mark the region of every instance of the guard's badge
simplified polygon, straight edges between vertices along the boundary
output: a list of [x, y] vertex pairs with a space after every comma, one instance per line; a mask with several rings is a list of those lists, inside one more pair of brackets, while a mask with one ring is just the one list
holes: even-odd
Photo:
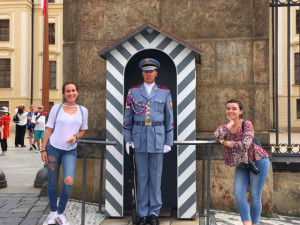
[[150, 61], [148, 57], [146, 60], [145, 58], [145, 61], [148, 65], [150, 62]]
[[171, 100], [169, 103], [171, 110], [173, 110], [173, 105]]

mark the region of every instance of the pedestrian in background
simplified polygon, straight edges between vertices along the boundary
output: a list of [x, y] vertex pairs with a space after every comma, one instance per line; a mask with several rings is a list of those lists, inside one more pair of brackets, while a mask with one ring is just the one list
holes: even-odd
[[[31, 122], [35, 125], [34, 128], [34, 142], [38, 144], [37, 145], [38, 149], [36, 149], [37, 154], [40, 150], [40, 146], [42, 142], [44, 137], [45, 127], [45, 115], [46, 115], [44, 111], [44, 106], [40, 105], [39, 107], [38, 105], [38, 112], [35, 113], [33, 118]], [[41, 143], [40, 141], [41, 139]]]
[[[78, 96], [78, 88], [76, 84], [72, 82], [66, 82], [61, 89], [65, 100], [65, 104], [58, 104], [53, 106], [50, 112], [46, 127], [41, 153], [42, 161], [48, 164], [48, 192], [49, 204], [51, 211], [44, 223], [51, 224], [56, 224], [57, 221], [61, 225], [68, 225], [66, 218], [63, 214], [65, 210], [68, 200], [71, 194], [74, 181], [77, 157], [77, 139], [83, 137], [88, 127], [88, 110], [84, 107], [76, 104], [76, 100]], [[62, 165], [63, 173], [63, 182], [58, 205], [57, 204], [57, 194], [58, 190], [57, 186], [58, 182], [60, 165]]]
[[1, 112], [0, 123], [0, 127], [2, 128], [2, 132], [0, 133], [1, 145], [2, 152], [1, 156], [5, 156], [7, 151], [8, 146], [7, 145], [7, 140], [9, 137], [9, 130], [10, 120], [11, 120], [9, 112], [7, 107], [2, 107], [0, 111]]
[[[228, 101], [226, 109], [227, 124], [220, 125], [214, 133], [217, 140], [224, 145], [225, 159], [225, 163], [230, 166], [235, 166], [235, 172], [233, 192], [237, 206], [243, 225], [254, 225], [259, 223], [262, 207], [261, 199], [263, 187], [267, 177], [270, 163], [268, 158], [268, 154], [264, 149], [254, 142], [254, 128], [250, 120], [244, 121], [242, 120], [243, 104], [239, 101], [234, 99]], [[259, 170], [259, 174], [255, 174], [253, 171], [249, 170], [249, 162], [255, 162], [255, 168]], [[248, 186], [250, 187], [250, 208], [246, 198], [246, 194]]]
[[16, 124], [15, 141], [15, 147], [18, 147], [20, 144], [21, 146], [22, 147], [26, 147], [26, 145], [24, 145], [24, 139], [26, 131], [27, 117], [28, 111], [23, 104], [18, 106], [17, 105], [15, 111], [18, 118], [19, 118], [19, 122], [17, 123]]
[[29, 147], [30, 152], [34, 148], [36, 151], [37, 149], [34, 143], [33, 136], [34, 132], [34, 128], [35, 124], [34, 125], [31, 121], [33, 117], [35, 112], [35, 108], [34, 105], [31, 105], [30, 108], [30, 112], [28, 112], [27, 117], [28, 122], [27, 123], [27, 127], [29, 139], [30, 149]]

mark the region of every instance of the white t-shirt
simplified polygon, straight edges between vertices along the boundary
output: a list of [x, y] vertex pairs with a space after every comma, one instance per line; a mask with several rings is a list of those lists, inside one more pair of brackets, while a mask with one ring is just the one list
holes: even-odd
[[[34, 130], [43, 130], [41, 131], [45, 130], [45, 117], [46, 115], [44, 111], [41, 116], [40, 114], [42, 113], [36, 112], [38, 113], [35, 113], [32, 119], [32, 123], [36, 124], [35, 125]], [[36, 123], [37, 122], [39, 123]]]
[[17, 114], [18, 110], [18, 108], [15, 108], [15, 112], [19, 118], [19, 123], [17, 123], [17, 125], [22, 126], [26, 125], [27, 123], [27, 116], [28, 112], [23, 112], [23, 114], [19, 115], [21, 114]]
[[64, 107], [62, 106], [56, 117], [57, 111], [59, 107], [59, 104], [55, 104], [52, 108], [50, 112], [46, 127], [55, 128], [49, 139], [51, 145], [56, 148], [63, 150], [73, 150], [77, 145], [76, 141], [74, 144], [67, 143], [67, 140], [72, 136], [76, 134], [81, 130], [88, 130], [88, 111], [85, 107], [81, 106], [83, 113], [83, 117], [78, 105], [77, 108], [77, 112], [71, 116], [64, 111]]

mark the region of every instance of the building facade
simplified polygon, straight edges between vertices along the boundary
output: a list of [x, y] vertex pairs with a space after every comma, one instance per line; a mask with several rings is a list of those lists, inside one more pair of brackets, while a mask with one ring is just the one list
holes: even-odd
[[[290, 65], [288, 65], [287, 57], [288, 51], [288, 36], [287, 38], [288, 26], [287, 27], [288, 19], [287, 7], [279, 7], [278, 10], [278, 121], [279, 131], [287, 131], [288, 123], [288, 66], [290, 70], [290, 85], [291, 121], [291, 128], [292, 132], [300, 132], [300, 42], [300, 8], [295, 6], [290, 9]], [[273, 99], [272, 86], [271, 86], [270, 90], [271, 102], [270, 100], [271, 108], [270, 106], [271, 114], [271, 127], [275, 128], [273, 124], [275, 119], [273, 108]], [[272, 85], [272, 53], [270, 50], [270, 76], [271, 80], [270, 85]], [[272, 51], [272, 42], [270, 41], [270, 48]], [[271, 19], [270, 20], [270, 29], [272, 28]], [[271, 38], [272, 32], [270, 32], [270, 40], [273, 38]]]
[[[8, 106], [10, 113], [14, 113], [14, 109], [16, 105], [24, 104], [27, 109], [31, 104], [40, 105], [42, 101], [42, 84], [43, 62], [43, 26], [44, 20], [41, 8], [40, 0], [2, 0], [0, 3], [0, 106]], [[49, 60], [50, 86], [49, 97], [50, 105], [61, 102], [62, 98], [61, 88], [62, 84], [62, 66], [63, 22], [63, 0], [48, 0], [49, 16]]]

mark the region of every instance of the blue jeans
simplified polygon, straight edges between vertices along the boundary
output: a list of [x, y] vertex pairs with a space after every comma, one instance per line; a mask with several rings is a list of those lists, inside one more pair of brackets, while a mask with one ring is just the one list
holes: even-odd
[[[252, 221], [252, 224], [259, 224], [259, 221], [262, 208], [261, 198], [262, 194], [263, 187], [267, 177], [270, 163], [268, 158], [263, 158], [255, 163], [260, 172], [257, 176], [252, 172], [245, 168], [244, 163], [236, 167], [235, 172], [234, 185], [233, 192], [237, 206], [239, 212], [241, 217], [242, 221]], [[247, 200], [245, 196], [247, 191], [248, 186], [250, 186], [250, 209]]]
[[[74, 150], [67, 151], [55, 148], [48, 142], [47, 146], [48, 166], [48, 190], [49, 204], [51, 211], [57, 211], [58, 214], [62, 214], [64, 211], [69, 198], [71, 194], [74, 182], [70, 183], [66, 182], [66, 178], [74, 180], [76, 167], [77, 155], [77, 146]], [[57, 186], [59, 177], [60, 165], [62, 165], [63, 173], [63, 183], [60, 194], [59, 203], [57, 207], [57, 196], [58, 188]]]

